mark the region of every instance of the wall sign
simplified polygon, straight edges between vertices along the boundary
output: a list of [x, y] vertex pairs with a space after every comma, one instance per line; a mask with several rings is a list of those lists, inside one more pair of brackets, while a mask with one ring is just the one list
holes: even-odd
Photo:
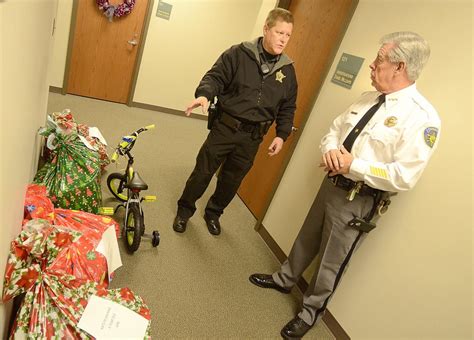
[[170, 18], [172, 7], [172, 5], [168, 3], [164, 2], [160, 0], [158, 3], [158, 5], [156, 15], [157, 17], [162, 18], [167, 20], [171, 19]]
[[351, 88], [360, 69], [364, 60], [364, 58], [359, 57], [345, 53], [343, 53], [339, 62], [336, 68], [336, 70], [331, 80], [334, 83], [349, 89]]

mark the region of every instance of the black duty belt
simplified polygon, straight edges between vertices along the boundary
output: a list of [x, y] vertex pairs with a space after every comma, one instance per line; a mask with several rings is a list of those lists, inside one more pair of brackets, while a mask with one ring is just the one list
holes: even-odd
[[341, 175], [334, 176], [328, 176], [329, 180], [337, 187], [349, 192], [353, 190], [358, 186], [359, 186], [357, 194], [363, 196], [370, 196], [375, 197], [379, 193], [383, 192], [383, 191], [371, 187], [365, 184], [361, 184], [361, 182], [356, 182], [352, 180]]
[[238, 130], [243, 131], [247, 133], [253, 133], [256, 129], [260, 127], [260, 123], [258, 122], [247, 122], [239, 120], [228, 114], [224, 112], [223, 111], [220, 117], [219, 116], [219, 121], [221, 122], [225, 125], [235, 130], [236, 131]]

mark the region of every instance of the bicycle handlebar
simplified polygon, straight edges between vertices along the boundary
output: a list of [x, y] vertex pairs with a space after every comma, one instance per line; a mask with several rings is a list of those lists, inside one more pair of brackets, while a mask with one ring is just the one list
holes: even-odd
[[124, 154], [132, 149], [139, 134], [142, 132], [155, 128], [155, 124], [151, 124], [144, 127], [140, 128], [134, 132], [129, 135], [125, 136], [122, 136], [121, 141], [118, 145], [111, 157], [110, 159], [112, 163], [116, 161], [118, 159], [119, 155], [124, 155]]
[[117, 151], [114, 151], [114, 152], [111, 157], [110, 159], [113, 164], [116, 160], [117, 160], [119, 155], [118, 155]]
[[137, 130], [130, 135], [132, 135], [136, 136], [142, 132], [152, 129], [156, 128], [155, 127], [155, 124], [152, 124], [141, 128]]

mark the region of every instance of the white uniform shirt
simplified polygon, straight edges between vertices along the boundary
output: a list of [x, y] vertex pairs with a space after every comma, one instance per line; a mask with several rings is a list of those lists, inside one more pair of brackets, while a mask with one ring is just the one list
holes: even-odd
[[[357, 137], [351, 151], [354, 158], [349, 171], [345, 176], [355, 181], [363, 181], [371, 187], [387, 191], [401, 191], [411, 189], [420, 177], [438, 143], [441, 121], [436, 111], [431, 105], [417, 90], [415, 84], [399, 91], [387, 95], [385, 101]], [[365, 93], [343, 113], [335, 119], [330, 128], [329, 133], [322, 138], [320, 148], [323, 154], [332, 149], [340, 149], [346, 137], [366, 112], [378, 101], [378, 97], [381, 93], [373, 91]]]

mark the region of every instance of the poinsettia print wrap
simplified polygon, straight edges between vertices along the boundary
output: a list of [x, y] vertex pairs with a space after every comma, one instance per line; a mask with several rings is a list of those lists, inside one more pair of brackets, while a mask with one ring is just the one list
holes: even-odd
[[48, 198], [47, 193], [47, 189], [44, 185], [34, 184], [30, 184], [27, 188], [25, 196], [24, 207], [24, 216], [25, 222], [35, 218], [48, 220], [50, 222], [54, 222], [54, 206], [50, 199]]
[[[92, 337], [77, 327], [78, 323], [90, 296], [96, 294], [117, 302], [131, 309], [150, 320], [150, 313], [148, 308], [141, 298], [133, 294], [129, 289], [125, 288], [107, 291], [104, 285], [69, 274], [68, 265], [64, 265], [64, 261], [70, 258], [75, 246], [82, 236], [80, 232], [66, 229], [51, 225], [47, 220], [36, 219], [27, 222], [19, 236], [12, 242], [5, 274], [3, 294], [2, 298], [5, 302], [21, 294], [26, 293], [16, 317], [10, 336], [13, 340], [18, 334], [26, 334], [28, 338], [37, 339], [88, 339]], [[150, 338], [149, 327], [146, 338]]]
[[[98, 215], [81, 211], [58, 208], [55, 209], [46, 194], [46, 186], [35, 184], [30, 184], [27, 189], [25, 200], [25, 211], [24, 224], [33, 218], [43, 218], [59, 228], [80, 232], [82, 236], [68, 249], [64, 251], [61, 257], [56, 260], [56, 266], [64, 268], [64, 272], [73, 275], [77, 278], [81, 278], [94, 281], [98, 283], [108, 283], [108, 278], [107, 273], [108, 269], [107, 264], [107, 260], [102, 253], [96, 251], [97, 247], [102, 240], [104, 232], [110, 228], [114, 230], [117, 236], [119, 233], [119, 224], [110, 217]], [[113, 277], [113, 273], [109, 273], [109, 277]]]

